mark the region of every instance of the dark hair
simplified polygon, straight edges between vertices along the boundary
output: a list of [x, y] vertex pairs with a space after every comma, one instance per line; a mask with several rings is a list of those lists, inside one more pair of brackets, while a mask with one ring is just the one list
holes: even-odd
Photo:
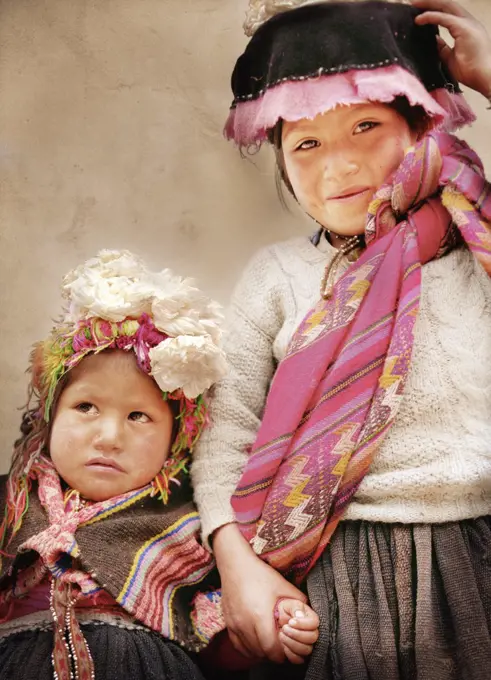
[[[56, 387], [52, 402], [48, 421], [45, 419], [38, 390], [31, 381], [29, 385], [27, 403], [24, 408], [20, 428], [21, 436], [15, 441], [10, 466], [9, 475], [15, 477], [21, 475], [26, 466], [38, 451], [49, 457], [49, 445], [54, 415], [63, 390], [67, 387], [71, 377], [69, 372], [62, 376]], [[33, 372], [31, 367], [28, 372]]]
[[[423, 136], [431, 127], [431, 120], [423, 107], [418, 105], [412, 106], [409, 102], [406, 97], [401, 96], [394, 99], [388, 106], [393, 109], [406, 120], [411, 130], [416, 133], [419, 137]], [[293, 188], [286, 172], [282, 144], [283, 119], [279, 119], [275, 126], [268, 131], [268, 141], [273, 147], [276, 159], [276, 167], [275, 180], [280, 200], [284, 203], [284, 198], [282, 192], [282, 183], [286, 186], [291, 195], [296, 198]]]

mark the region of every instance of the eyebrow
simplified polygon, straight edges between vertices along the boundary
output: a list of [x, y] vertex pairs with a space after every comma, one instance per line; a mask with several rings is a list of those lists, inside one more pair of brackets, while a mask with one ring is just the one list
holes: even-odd
[[302, 124], [304, 125], [299, 125], [290, 129], [290, 130], [285, 133], [284, 137], [284, 141], [285, 141], [291, 136], [295, 134], [301, 135], [310, 132], [312, 132], [312, 125], [306, 124]]

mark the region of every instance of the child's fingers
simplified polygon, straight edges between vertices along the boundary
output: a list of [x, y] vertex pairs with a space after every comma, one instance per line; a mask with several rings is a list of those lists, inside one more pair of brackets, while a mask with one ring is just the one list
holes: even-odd
[[305, 657], [309, 656], [312, 652], [313, 646], [305, 644], [294, 639], [289, 637], [282, 632], [279, 633], [279, 639], [286, 653], [286, 649], [290, 650], [292, 653], [301, 657]]
[[305, 606], [303, 610], [299, 610], [295, 611], [294, 616], [288, 621], [288, 625], [294, 628], [302, 630], [313, 630], [319, 628], [319, 618], [317, 614], [311, 609]]
[[304, 608], [304, 604], [297, 599], [287, 598], [281, 598], [277, 603], [277, 612], [279, 618], [292, 618], [297, 611], [303, 615]]
[[313, 645], [317, 640], [319, 636], [319, 632], [317, 628], [313, 630], [302, 630], [294, 629], [288, 625], [284, 625], [281, 631], [286, 635], [286, 636], [304, 644], [309, 645]]

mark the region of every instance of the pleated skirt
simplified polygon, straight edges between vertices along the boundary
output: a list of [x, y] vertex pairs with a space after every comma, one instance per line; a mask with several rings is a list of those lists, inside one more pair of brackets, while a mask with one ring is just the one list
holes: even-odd
[[[96, 680], [205, 680], [193, 658], [178, 646], [151, 631], [135, 629], [127, 629], [107, 624], [83, 624], [81, 628], [89, 646], [94, 663]], [[53, 680], [53, 671], [51, 659], [53, 644], [53, 632], [40, 630], [20, 632], [0, 640], [0, 680]]]
[[331, 542], [307, 579], [307, 589], [311, 605], [321, 618], [320, 638], [309, 661], [300, 667], [264, 665], [250, 672], [251, 680], [272, 680], [280, 677], [284, 680], [489, 680], [491, 676], [491, 517], [453, 523], [426, 525], [411, 525], [345, 521], [340, 524]]

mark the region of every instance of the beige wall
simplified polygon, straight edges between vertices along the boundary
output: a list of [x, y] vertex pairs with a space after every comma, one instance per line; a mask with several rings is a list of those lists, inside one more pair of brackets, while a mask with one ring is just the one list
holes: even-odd
[[[101, 248], [128, 248], [146, 257], [154, 266], [170, 266], [180, 273], [191, 274], [211, 293], [224, 302], [245, 261], [261, 245], [310, 228], [302, 217], [281, 211], [276, 197], [268, 152], [246, 161], [222, 139], [221, 130], [230, 100], [229, 79], [234, 60], [245, 43], [240, 27], [247, 0], [0, 0], [0, 305], [2, 310], [0, 342], [0, 429], [2, 436], [0, 471], [6, 469], [26, 389], [25, 369], [30, 345], [49, 331], [50, 319], [59, 311], [58, 281], [64, 272]], [[480, 121], [465, 135], [482, 154], [491, 171], [491, 114], [478, 96], [472, 96]], [[468, 0], [465, 4], [491, 26], [490, 0]]]

